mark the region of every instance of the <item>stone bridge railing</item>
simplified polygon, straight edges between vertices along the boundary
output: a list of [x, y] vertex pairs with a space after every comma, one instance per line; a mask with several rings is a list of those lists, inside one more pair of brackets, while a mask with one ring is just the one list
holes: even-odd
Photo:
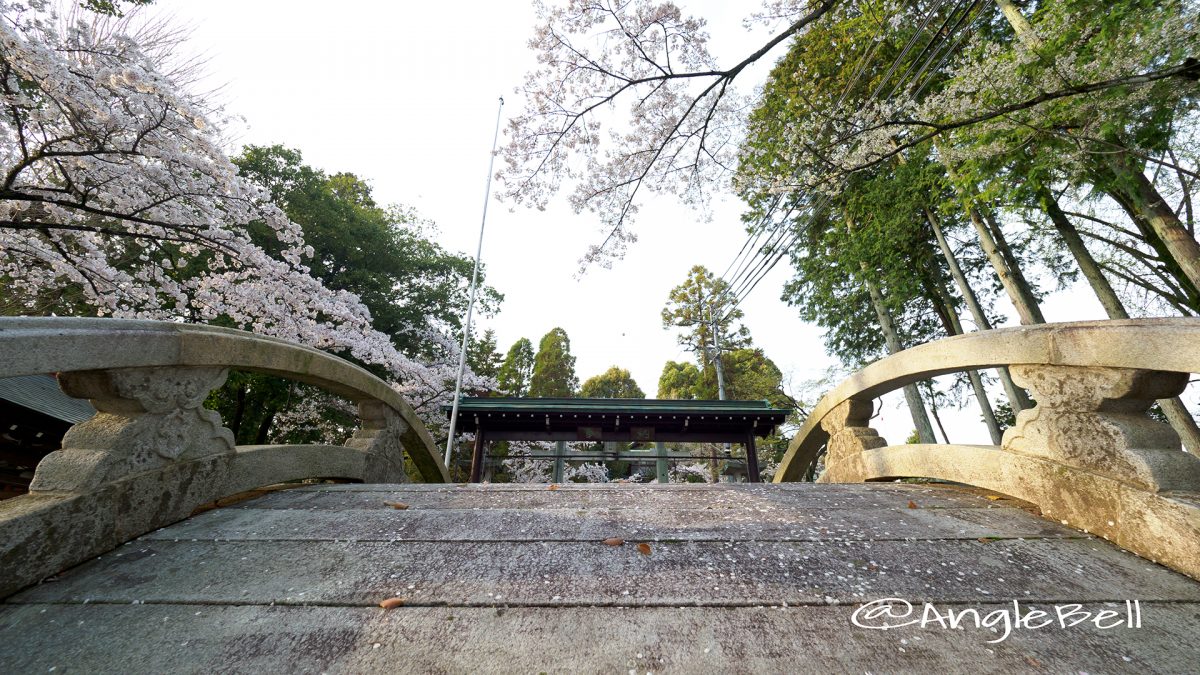
[[[1200, 459], [1183, 451], [1175, 430], [1145, 414], [1155, 400], [1176, 396], [1184, 390], [1190, 373], [1200, 372], [1200, 319], [1149, 319], [1051, 324], [984, 331], [924, 344], [878, 361], [851, 376], [821, 400], [791, 443], [775, 482], [800, 480], [826, 446], [825, 470], [819, 481], [852, 482], [919, 477], [948, 480], [981, 487], [1034, 503], [1048, 517], [1111, 540], [1129, 550], [1200, 579]], [[1038, 405], [1019, 413], [1014, 427], [1005, 431], [1001, 446], [915, 444], [891, 446], [869, 426], [874, 399], [907, 384], [948, 373], [1007, 365], [1015, 382], [1028, 389]]]
[[[62, 389], [72, 397], [89, 399], [99, 413], [67, 431], [61, 450], [49, 454], [37, 467], [29, 494], [0, 502], [0, 597], [151, 530], [189, 516], [198, 506], [261, 486], [304, 478], [337, 478], [376, 482], [405, 482], [404, 453], [411, 458], [425, 480], [443, 482], [449, 477], [427, 430], [396, 391], [366, 371], [337, 357], [292, 343], [235, 330], [152, 321], [63, 318], [0, 318], [0, 377], [57, 372]], [[217, 413], [202, 407], [207, 395], [224, 382], [230, 369], [268, 374], [315, 385], [358, 403], [361, 425], [346, 446], [300, 445], [237, 446]]]

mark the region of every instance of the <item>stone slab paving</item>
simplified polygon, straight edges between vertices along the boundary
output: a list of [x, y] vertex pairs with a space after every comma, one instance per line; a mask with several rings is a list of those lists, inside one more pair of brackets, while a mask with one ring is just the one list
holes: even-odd
[[[1196, 672], [1200, 664], [1200, 583], [1023, 510], [1011, 502], [930, 486], [891, 484], [796, 486], [506, 486], [323, 486], [284, 491], [201, 514], [142, 538], [7, 599], [0, 607], [0, 662], [7, 672], [287, 672], [986, 672]], [[899, 602], [888, 615], [869, 604], [889, 597], [912, 603], [905, 620]], [[405, 606], [383, 611], [381, 599], [405, 597]], [[603, 544], [607, 537], [623, 537], [622, 547]], [[925, 623], [876, 629], [925, 617]]]

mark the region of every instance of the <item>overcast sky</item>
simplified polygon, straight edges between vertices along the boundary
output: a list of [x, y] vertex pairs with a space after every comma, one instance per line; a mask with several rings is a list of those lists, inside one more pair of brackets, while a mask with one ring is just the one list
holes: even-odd
[[[439, 226], [438, 242], [452, 250], [473, 254], [479, 231], [498, 97], [505, 96], [504, 116], [518, 113], [520, 102], [512, 92], [535, 61], [526, 44], [534, 23], [532, 5], [521, 2], [275, 2], [158, 0], [152, 11], [168, 13], [194, 30], [190, 48], [207, 55], [211, 82], [224, 85], [220, 94], [229, 114], [245, 118], [233, 135], [240, 144], [282, 144], [302, 151], [306, 162], [329, 172], [349, 171], [369, 181], [379, 202], [410, 205]], [[561, 195], [544, 213], [491, 201], [483, 252], [488, 282], [506, 296], [498, 316], [482, 318], [481, 327], [495, 329], [502, 353], [521, 336], [534, 342], [556, 325], [568, 331], [580, 381], [616, 365], [629, 369], [643, 390], [653, 397], [664, 362], [692, 358], [678, 348], [673, 332], [662, 329], [660, 314], [670, 289], [683, 281], [692, 265], [701, 264], [718, 274], [727, 268], [746, 239], [735, 198], [714, 205], [714, 220], [705, 223], [698, 213], [665, 197], [643, 202], [636, 229], [641, 240], [609, 270], [595, 268], [577, 278], [578, 261], [588, 245], [602, 239], [596, 217], [572, 212]], [[804, 323], [778, 297], [789, 272], [785, 262], [766, 277], [743, 305], [745, 320], [757, 345], [797, 384], [820, 375], [834, 361], [825, 353], [819, 328]], [[687, 10], [708, 18], [714, 53], [722, 64], [740, 61], [762, 38], [743, 29], [741, 12], [754, 9], [751, 3], [685, 2]], [[1098, 304], [1086, 293], [1052, 295], [1045, 309], [1049, 320], [1104, 318]], [[974, 405], [957, 415], [946, 414], [953, 442], [989, 442]], [[898, 396], [885, 405], [874, 425], [892, 442], [900, 443], [912, 427], [907, 411], [897, 407]], [[766, 66], [744, 74], [746, 87], [762, 82]]]

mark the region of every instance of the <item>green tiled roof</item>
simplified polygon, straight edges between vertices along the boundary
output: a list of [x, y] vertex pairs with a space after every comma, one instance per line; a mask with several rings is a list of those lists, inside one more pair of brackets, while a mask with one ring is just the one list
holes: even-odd
[[[724, 400], [614, 399], [580, 398], [462, 397], [459, 404], [459, 413], [497, 412], [528, 413], [654, 414], [695, 415], [713, 414], [726, 415], [776, 415], [784, 418], [791, 410], [774, 408], [765, 400]], [[452, 407], [447, 404], [440, 407], [448, 414]]]

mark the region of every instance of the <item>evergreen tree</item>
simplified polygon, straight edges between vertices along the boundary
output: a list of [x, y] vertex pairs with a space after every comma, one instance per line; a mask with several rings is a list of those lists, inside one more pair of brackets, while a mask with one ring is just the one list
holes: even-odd
[[529, 387], [529, 395], [533, 397], [574, 397], [578, 385], [578, 379], [575, 373], [575, 358], [570, 352], [570, 341], [564, 329], [555, 327], [542, 338], [535, 359]]
[[678, 327], [684, 329], [678, 336], [679, 344], [696, 354], [703, 370], [715, 366], [718, 379], [724, 378], [723, 364], [718, 355], [727, 351], [748, 347], [750, 342], [748, 329], [737, 323], [743, 316], [742, 310], [738, 309], [725, 281], [716, 277], [703, 266], [697, 265], [690, 270], [687, 280], [672, 290], [661, 314], [664, 328]]
[[658, 399], [695, 399], [701, 376], [699, 370], [693, 363], [669, 361], [665, 364], [659, 380], [657, 395]]
[[472, 340], [467, 351], [467, 362], [471, 369], [480, 376], [494, 379], [498, 377], [502, 361], [502, 357], [496, 349], [497, 345], [494, 330], [486, 329], [482, 337]]
[[534, 365], [534, 352], [531, 342], [526, 338], [520, 338], [508, 351], [497, 373], [501, 393], [507, 396], [519, 397], [527, 395]]
[[580, 395], [585, 398], [645, 398], [645, 394], [637, 384], [628, 370], [613, 366], [603, 373], [590, 378], [582, 384]]

